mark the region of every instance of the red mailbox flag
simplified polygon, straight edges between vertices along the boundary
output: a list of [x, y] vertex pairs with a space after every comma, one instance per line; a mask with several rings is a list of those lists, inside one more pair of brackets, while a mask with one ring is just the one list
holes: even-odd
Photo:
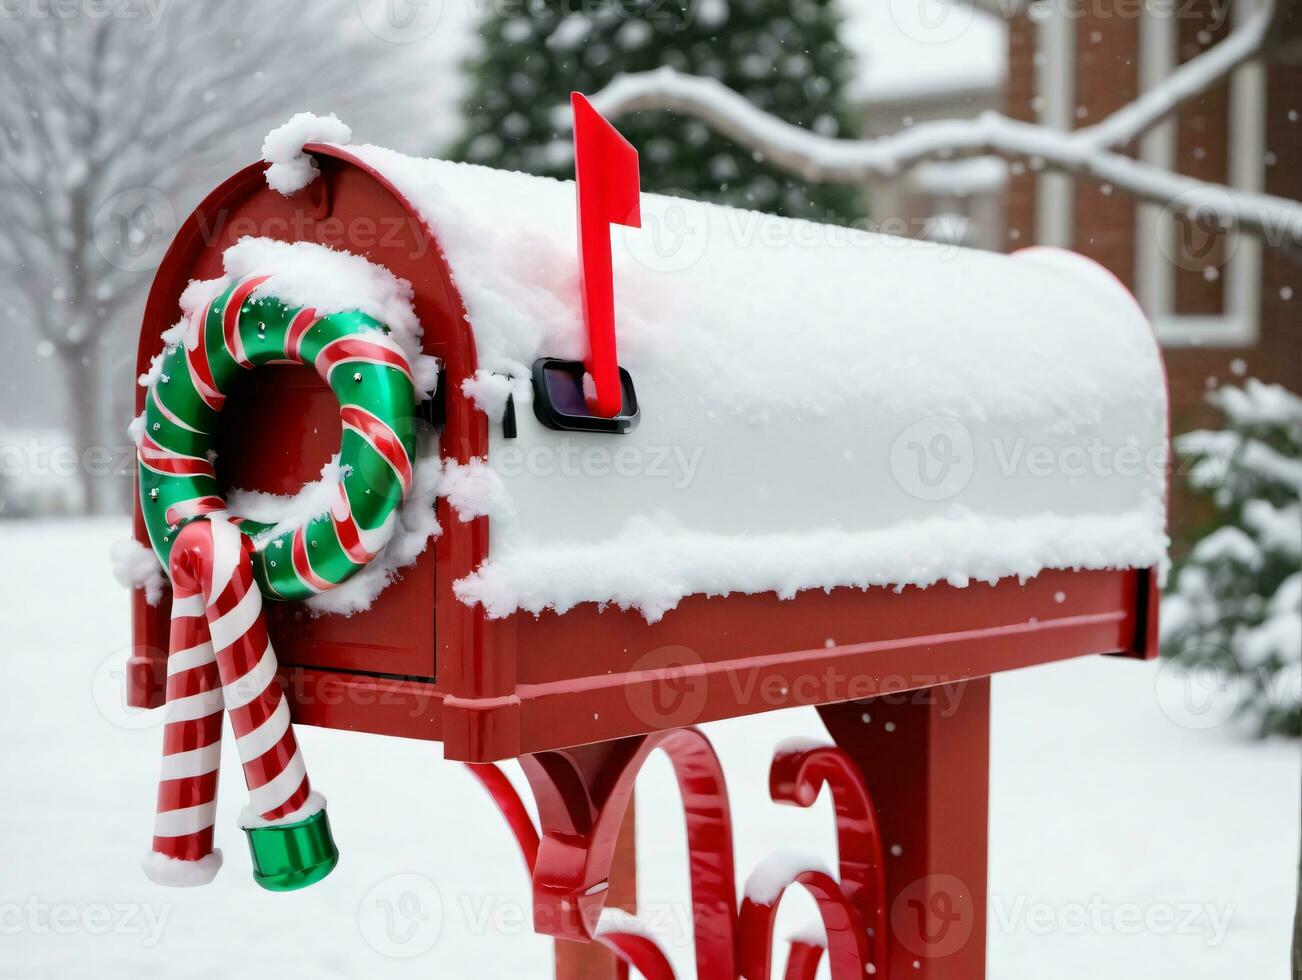
[[610, 223], [640, 228], [639, 177], [637, 150], [591, 106], [583, 95], [575, 91], [570, 95], [573, 114], [579, 236], [580, 279], [584, 318], [588, 331], [589, 349], [585, 364], [596, 391], [588, 393], [588, 407], [594, 414], [609, 418], [620, 414], [623, 399], [616, 350]]

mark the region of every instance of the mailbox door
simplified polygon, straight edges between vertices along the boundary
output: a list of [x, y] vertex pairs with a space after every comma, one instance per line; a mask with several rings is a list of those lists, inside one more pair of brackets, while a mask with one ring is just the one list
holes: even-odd
[[[372, 174], [322, 153], [318, 158], [322, 175], [304, 190], [286, 197], [266, 187], [263, 164], [244, 169], [214, 191], [180, 229], [155, 278], [141, 328], [138, 364], [143, 373], [162, 345], [161, 334], [177, 321], [180, 295], [191, 280], [220, 277], [224, 250], [245, 236], [312, 242], [361, 255], [413, 284], [413, 304], [423, 327], [425, 351], [442, 359], [444, 386], [455, 386], [475, 372], [475, 354], [461, 304], [440, 254], [425, 225], [391, 189]], [[486, 537], [477, 527], [461, 527], [435, 541], [363, 614], [314, 616], [302, 603], [267, 603], [268, 626], [281, 663], [291, 673], [325, 677], [424, 681], [423, 691], [437, 675], [436, 607], [440, 612], [442, 634], [459, 637], [460, 613], [450, 593], [455, 567], [472, 568], [480, 559], [479, 549], [458, 544], [467, 536]], [[217, 438], [219, 478], [228, 486], [289, 495], [320, 476], [321, 468], [341, 443], [337, 402], [330, 391], [307, 367], [279, 366], [254, 371], [228, 399]], [[150, 683], [137, 676], [133, 703], [161, 703], [161, 670], [167, 644], [169, 601], [149, 608], [138, 592], [132, 609], [137, 660], [152, 664]], [[484, 453], [485, 423], [458, 399], [449, 399], [439, 452], [461, 460]], [[344, 704], [336, 708], [313, 707], [313, 723], [350, 727], [388, 727], [365, 716], [367, 709]], [[148, 542], [137, 513], [136, 539]], [[138, 389], [136, 411], [143, 409], [144, 389]], [[445, 637], [443, 659], [455, 656]], [[450, 569], [436, 576], [436, 566]]]

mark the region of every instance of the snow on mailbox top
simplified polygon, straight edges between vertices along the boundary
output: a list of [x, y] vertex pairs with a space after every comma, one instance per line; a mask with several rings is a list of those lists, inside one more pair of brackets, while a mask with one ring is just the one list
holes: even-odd
[[643, 229], [612, 228], [619, 358], [635, 382], [642, 414], [639, 426], [625, 435], [556, 432], [541, 426], [530, 408], [530, 365], [541, 356], [580, 358], [586, 351], [579, 291], [574, 184], [353, 146], [345, 150], [385, 176], [425, 218], [445, 256], [472, 325], [481, 371], [465, 392], [499, 420], [507, 391], [514, 396], [519, 435], [512, 440], [495, 424], [483, 486], [494, 488], [489, 561], [457, 585], [457, 595], [497, 616], [594, 602], [636, 607], [653, 620], [690, 594], [910, 585], [1033, 576], [1043, 569], [1149, 567], [1165, 561], [1166, 408], [1164, 370], [1151, 331], [1130, 295], [1102, 269], [1076, 256], [1044, 250], [1009, 257], [784, 219], [657, 195], [643, 195]]

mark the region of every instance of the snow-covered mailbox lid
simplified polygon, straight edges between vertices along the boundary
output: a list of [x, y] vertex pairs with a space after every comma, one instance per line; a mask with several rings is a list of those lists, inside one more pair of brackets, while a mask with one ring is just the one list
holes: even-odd
[[[320, 176], [289, 195], [270, 188], [261, 163], [221, 185], [180, 230], [152, 289], [142, 331], [139, 365], [146, 371], [190, 281], [221, 276], [225, 251], [247, 235], [350, 251], [408, 281], [426, 352], [442, 360], [439, 394], [421, 410], [440, 435], [428, 443], [437, 482], [438, 536], [366, 606], [348, 615], [271, 602], [271, 628], [299, 721], [443, 741], [448, 757], [479, 761], [794, 705], [856, 699], [1085, 654], [1153, 654], [1156, 570], [1165, 556], [1166, 391], [1160, 354], [1137, 304], [1108, 273], [1072, 254], [1038, 249], [1008, 257], [797, 222], [644, 194], [641, 229], [612, 229], [619, 358], [637, 393], [638, 423], [619, 433], [549, 429], [535, 410], [534, 367], [539, 358], [584, 356], [573, 184], [407, 156], [376, 147], [308, 144]], [[218, 473], [230, 486], [287, 495], [316, 478], [340, 439], [333, 394], [306, 368], [263, 368], [224, 411]], [[136, 598], [137, 648], [161, 663], [168, 607]]]

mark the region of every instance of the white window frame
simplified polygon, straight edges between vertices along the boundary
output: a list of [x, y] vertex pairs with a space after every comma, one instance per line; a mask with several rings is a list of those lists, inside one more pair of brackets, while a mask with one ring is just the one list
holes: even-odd
[[[1171, 214], [1152, 204], [1141, 204], [1136, 215], [1136, 271], [1137, 297], [1150, 318], [1160, 343], [1166, 346], [1238, 347], [1255, 345], [1259, 337], [1262, 271], [1262, 243], [1255, 235], [1232, 230], [1226, 234], [1232, 255], [1221, 270], [1224, 284], [1224, 313], [1217, 315], [1182, 315], [1175, 312], [1177, 266], [1167, 257], [1175, 251], [1176, 227]], [[1258, 60], [1242, 66], [1231, 76], [1227, 135], [1229, 150], [1227, 181], [1232, 188], [1258, 192], [1264, 189], [1266, 76], [1264, 66]], [[1178, 6], [1163, 0], [1150, 0], [1140, 25], [1140, 87], [1147, 91], [1162, 81], [1178, 66]], [[1173, 171], [1177, 165], [1177, 124], [1174, 116], [1146, 134], [1140, 142], [1140, 157], [1144, 162]], [[1255, 4], [1236, 2], [1231, 10], [1236, 27], [1254, 12]]]

